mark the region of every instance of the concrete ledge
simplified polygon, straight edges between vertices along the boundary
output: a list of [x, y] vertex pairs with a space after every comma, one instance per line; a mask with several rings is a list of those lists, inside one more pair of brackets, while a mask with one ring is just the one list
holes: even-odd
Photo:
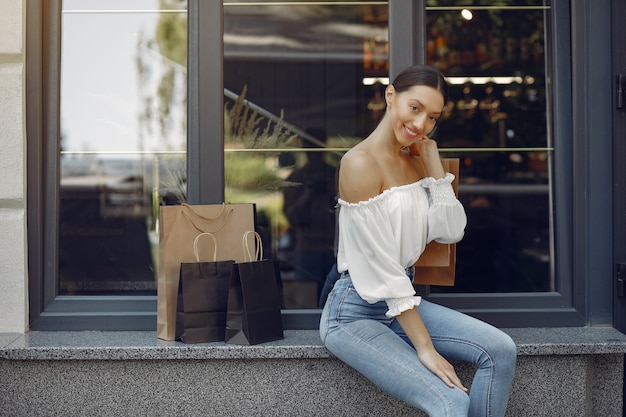
[[[287, 330], [283, 340], [252, 346], [242, 346], [226, 344], [222, 342], [195, 344], [186, 344], [158, 339], [154, 332], [117, 331], [107, 332], [91, 331], [69, 332], [32, 332], [25, 334], [0, 333], [0, 359], [21, 360], [176, 360], [187, 359], [195, 360], [216, 359], [315, 359], [333, 357], [322, 344], [317, 330]], [[580, 355], [621, 354], [626, 353], [626, 336], [611, 327], [590, 327], [588, 328], [526, 328], [504, 329], [517, 344], [519, 356], [547, 355]]]
[[[190, 345], [158, 340], [153, 332], [33, 332], [26, 334], [0, 334], [0, 416], [117, 416], [121, 415], [184, 416], [336, 416], [392, 415], [400, 417], [425, 415], [379, 390], [359, 374], [332, 356], [322, 345], [317, 331], [286, 331], [285, 340], [249, 347], [217, 343]], [[621, 417], [624, 358], [626, 336], [611, 328], [551, 328], [547, 329], [505, 329], [518, 344], [518, 362], [507, 417], [547, 416], [554, 417], [588, 416]], [[467, 363], [455, 362], [458, 374], [468, 387], [475, 369]]]

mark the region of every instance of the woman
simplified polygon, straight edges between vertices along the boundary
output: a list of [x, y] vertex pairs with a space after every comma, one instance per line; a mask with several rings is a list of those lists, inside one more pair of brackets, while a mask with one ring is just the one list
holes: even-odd
[[[415, 293], [412, 283], [413, 265], [422, 253], [427, 242], [455, 243], [463, 237], [466, 215], [451, 186], [454, 175], [444, 172], [436, 142], [426, 136], [433, 130], [447, 100], [447, 83], [436, 69], [426, 66], [412, 66], [401, 72], [385, 90], [386, 112], [380, 123], [366, 139], [348, 151], [342, 158], [339, 174], [339, 244], [337, 262], [341, 277], [328, 297], [320, 322], [320, 335], [325, 345], [334, 355], [354, 368], [385, 391], [433, 416], [504, 416], [515, 368], [516, 346], [509, 336], [492, 326], [450, 309], [422, 300]], [[445, 358], [468, 361], [477, 365], [477, 371], [469, 391], [458, 378], [453, 367]]]

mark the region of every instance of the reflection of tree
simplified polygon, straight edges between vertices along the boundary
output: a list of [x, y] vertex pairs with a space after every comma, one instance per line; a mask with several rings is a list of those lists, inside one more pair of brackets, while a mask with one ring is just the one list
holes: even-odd
[[[139, 117], [142, 130], [142, 140], [144, 134], [150, 137], [154, 134], [154, 127], [158, 125], [160, 137], [166, 138], [171, 135], [180, 139], [186, 128], [186, 118], [175, 116], [186, 114], [186, 95], [185, 90], [186, 82], [187, 50], [187, 0], [159, 0], [159, 9], [167, 12], [160, 13], [154, 34], [141, 33], [138, 39], [136, 64], [138, 73], [141, 98], [143, 102], [143, 110]], [[167, 144], [165, 148], [174, 149], [175, 144]], [[176, 111], [177, 104], [183, 108]], [[184, 146], [185, 141], [181, 141], [180, 145]], [[155, 65], [155, 61], [160, 63]]]
[[268, 162], [276, 161], [279, 151], [275, 149], [284, 148], [294, 137], [284, 126], [282, 114], [280, 118], [274, 121], [261, 116], [249, 106], [246, 99], [247, 87], [244, 85], [242, 92], [230, 106], [227, 102], [224, 108], [225, 146], [234, 150], [241, 149], [255, 149], [264, 150], [260, 152], [228, 152], [225, 156], [225, 181], [227, 186], [243, 190], [261, 191], [266, 190], [276, 190], [288, 184], [276, 175], [275, 164], [268, 164]]
[[[185, 148], [186, 115], [187, 29], [187, 0], [159, 0], [160, 14], [153, 34], [143, 33], [139, 36], [136, 61], [142, 105], [140, 117], [142, 151], [149, 142], [159, 150], [180, 150]], [[226, 147], [244, 149], [273, 149], [284, 147], [291, 136], [283, 124], [282, 116], [270, 119], [252, 109], [245, 98], [246, 92], [245, 86], [238, 99], [224, 106], [225, 130], [224, 140]], [[250, 191], [277, 190], [287, 183], [278, 177], [272, 161], [277, 158], [278, 151], [264, 152], [227, 152], [225, 158], [225, 184], [232, 190]], [[185, 201], [185, 163], [176, 162], [177, 157], [167, 158], [160, 157], [164, 169], [160, 190], [173, 190], [177, 201]], [[149, 140], [156, 137], [159, 141]]]

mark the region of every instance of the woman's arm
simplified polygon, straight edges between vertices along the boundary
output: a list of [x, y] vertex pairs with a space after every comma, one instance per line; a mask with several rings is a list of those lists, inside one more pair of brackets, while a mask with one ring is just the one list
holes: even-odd
[[429, 191], [431, 206], [428, 217], [428, 242], [434, 240], [440, 243], [456, 243], [462, 239], [467, 222], [467, 218], [463, 207], [455, 195], [450, 182], [442, 183], [438, 181], [447, 177], [439, 153], [436, 142], [425, 137], [413, 143], [409, 148], [410, 154], [416, 157], [416, 164], [420, 164], [426, 177], [424, 185]]
[[403, 329], [413, 344], [420, 360], [425, 366], [451, 388], [456, 386], [465, 392], [469, 391], [462, 383], [456, 374], [452, 365], [435, 350], [432, 341], [417, 309], [413, 308], [400, 313], [396, 318]]

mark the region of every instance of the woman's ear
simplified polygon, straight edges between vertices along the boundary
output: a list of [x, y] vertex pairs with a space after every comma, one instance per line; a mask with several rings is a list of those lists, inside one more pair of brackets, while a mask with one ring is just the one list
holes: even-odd
[[385, 92], [385, 98], [387, 106], [389, 107], [392, 101], [395, 94], [395, 89], [393, 85], [391, 84], [390, 84], [386, 87]]

